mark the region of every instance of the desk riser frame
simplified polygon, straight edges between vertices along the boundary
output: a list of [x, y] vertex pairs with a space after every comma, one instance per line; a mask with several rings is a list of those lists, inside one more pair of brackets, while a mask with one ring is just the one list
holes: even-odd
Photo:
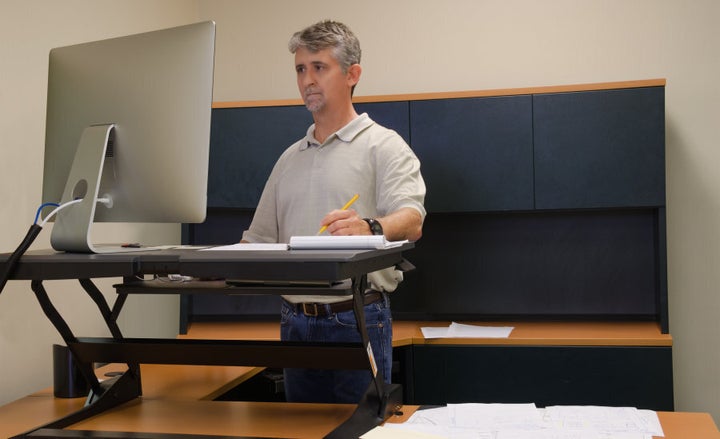
[[[303, 264], [303, 279], [326, 279], [335, 280], [351, 278], [354, 310], [361, 339], [361, 344], [314, 344], [302, 343], [292, 346], [277, 342], [258, 342], [143, 339], [125, 339], [117, 323], [117, 319], [127, 298], [127, 292], [119, 294], [112, 308], [90, 278], [99, 273], [100, 277], [123, 276], [126, 280], [148, 274], [164, 274], [179, 273], [197, 277], [214, 276], [210, 273], [224, 272], [227, 277], [243, 278], [252, 273], [252, 278], [268, 275], [274, 280], [298, 280], [292, 273], [269, 269], [266, 261], [239, 264], [231, 258], [226, 261], [213, 261], [214, 268], [207, 268], [203, 262], [186, 262], [181, 256], [174, 259], [165, 254], [144, 255], [128, 264], [126, 258], [92, 259], [92, 266], [76, 276], [82, 287], [95, 303], [113, 338], [77, 338], [50, 299], [43, 285], [43, 280], [68, 278], [68, 271], [44, 270], [40, 280], [30, 266], [20, 263], [13, 279], [32, 279], [31, 287], [43, 311], [62, 337], [91, 387], [88, 403], [81, 410], [17, 436], [14, 438], [45, 437], [161, 437], [154, 435], [121, 434], [106, 432], [84, 432], [65, 428], [117, 406], [133, 400], [142, 395], [139, 363], [176, 364], [233, 364], [302, 367], [313, 367], [372, 370], [373, 361], [368, 353], [369, 339], [364, 322], [363, 295], [367, 285], [366, 273], [390, 266], [406, 264], [397, 248], [373, 258], [364, 258], [346, 263], [328, 263], [328, 259], [321, 259]], [[325, 437], [332, 439], [358, 436], [388, 418], [402, 404], [401, 386], [384, 383], [382, 371], [378, 370], [373, 377], [365, 395], [350, 418]], [[129, 369], [117, 379], [100, 384], [92, 368], [92, 363], [97, 361], [124, 362]], [[334, 366], [308, 359], [314, 355], [299, 356], [300, 352], [341, 359], [341, 366]], [[187, 361], [190, 353], [215, 360]], [[72, 262], [73, 272], [78, 270], [77, 262]], [[191, 435], [187, 437], [211, 437]]]

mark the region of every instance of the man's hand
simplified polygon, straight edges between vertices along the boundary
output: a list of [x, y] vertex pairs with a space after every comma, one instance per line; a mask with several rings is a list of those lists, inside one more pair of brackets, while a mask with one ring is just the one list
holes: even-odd
[[[417, 241], [422, 235], [422, 216], [418, 211], [412, 208], [402, 208], [382, 218], [375, 218], [382, 225], [385, 237], [389, 240], [406, 240]], [[321, 221], [320, 226], [327, 226], [327, 232], [332, 235], [372, 235], [369, 225], [360, 217], [356, 211], [349, 209], [347, 210], [334, 210], [327, 214]]]
[[320, 226], [327, 226], [327, 233], [333, 235], [341, 236], [352, 235], [370, 235], [371, 233], [369, 226], [358, 214], [355, 210], [351, 209], [345, 210], [341, 210], [337, 209], [330, 212], [321, 220]]

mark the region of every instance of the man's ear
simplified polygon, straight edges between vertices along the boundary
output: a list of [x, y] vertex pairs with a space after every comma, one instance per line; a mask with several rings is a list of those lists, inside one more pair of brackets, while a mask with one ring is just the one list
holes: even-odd
[[348, 68], [347, 79], [349, 86], [353, 87], [358, 83], [362, 72], [362, 67], [358, 64], [353, 64]]

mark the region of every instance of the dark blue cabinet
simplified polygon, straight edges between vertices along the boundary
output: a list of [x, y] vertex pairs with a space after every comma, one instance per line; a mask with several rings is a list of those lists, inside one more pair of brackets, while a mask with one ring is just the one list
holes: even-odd
[[422, 162], [422, 170], [427, 186], [426, 207], [429, 212], [470, 212], [516, 210], [528, 210], [533, 208], [532, 96], [500, 97], [417, 101], [410, 102], [411, 146]]
[[656, 207], [665, 205], [664, 87], [643, 88], [534, 95], [533, 100], [533, 115], [535, 158], [535, 189], [536, 209], [548, 209], [628, 207]]
[[396, 131], [407, 143], [411, 144], [410, 137], [409, 102], [405, 101], [395, 101], [391, 102], [377, 102], [356, 104], [355, 109], [358, 114], [367, 113], [371, 119], [379, 124]]
[[[418, 155], [427, 187], [427, 214], [422, 238], [406, 256], [416, 267], [391, 296], [394, 320], [483, 320], [516, 319], [657, 321], [663, 333], [669, 332], [666, 252], [664, 83], [651, 85], [606, 87], [590, 90], [542, 90], [527, 94], [385, 98], [355, 106], [357, 111], [398, 132]], [[672, 411], [672, 349], [668, 346], [581, 347], [577, 346], [414, 346], [395, 348], [408, 404], [441, 404], [449, 402], [535, 402], [539, 404], [593, 404], [626, 405]], [[184, 243], [221, 244], [236, 242], [250, 221], [271, 168], [283, 150], [303, 136], [313, 119], [302, 105], [217, 109], [213, 110], [208, 218], [204, 224], [184, 226]], [[277, 298], [217, 297], [183, 297], [181, 317], [184, 324], [191, 320], [278, 318]]]
[[[211, 133], [211, 143], [208, 188], [208, 207], [213, 208], [233, 208], [254, 209], [257, 205], [266, 181], [275, 162], [285, 149], [302, 138], [313, 121], [311, 115], [303, 105], [292, 106], [270, 106], [214, 109], [212, 114]], [[408, 101], [359, 104], [355, 108], [360, 113], [367, 112], [372, 119], [381, 124], [396, 131], [408, 142], [410, 137]]]
[[[393, 299], [397, 319], [443, 319], [508, 317], [607, 318], [653, 319], [660, 321], [664, 332], [668, 331], [665, 234], [664, 86], [482, 97], [385, 100], [358, 104], [355, 108], [404, 137], [420, 158], [427, 187], [425, 234], [409, 256], [418, 269], [408, 274]], [[186, 226], [186, 241], [201, 244], [235, 242], [249, 222], [272, 166], [284, 149], [304, 135], [313, 118], [302, 104], [214, 109], [213, 114], [208, 197], [210, 209], [206, 224]]]
[[257, 205], [266, 181], [276, 160], [287, 147], [304, 136], [308, 127], [312, 122], [312, 118], [304, 106], [275, 106], [269, 107], [231, 108], [214, 109], [212, 113], [211, 132], [211, 141], [208, 184], [208, 208], [239, 208], [254, 209]]

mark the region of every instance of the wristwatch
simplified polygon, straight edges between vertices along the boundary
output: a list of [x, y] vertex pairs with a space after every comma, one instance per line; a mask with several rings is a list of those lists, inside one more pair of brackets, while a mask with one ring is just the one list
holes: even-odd
[[383, 235], [383, 230], [382, 226], [379, 221], [373, 218], [364, 218], [364, 219], [368, 224], [370, 228], [371, 233], [374, 235]]

